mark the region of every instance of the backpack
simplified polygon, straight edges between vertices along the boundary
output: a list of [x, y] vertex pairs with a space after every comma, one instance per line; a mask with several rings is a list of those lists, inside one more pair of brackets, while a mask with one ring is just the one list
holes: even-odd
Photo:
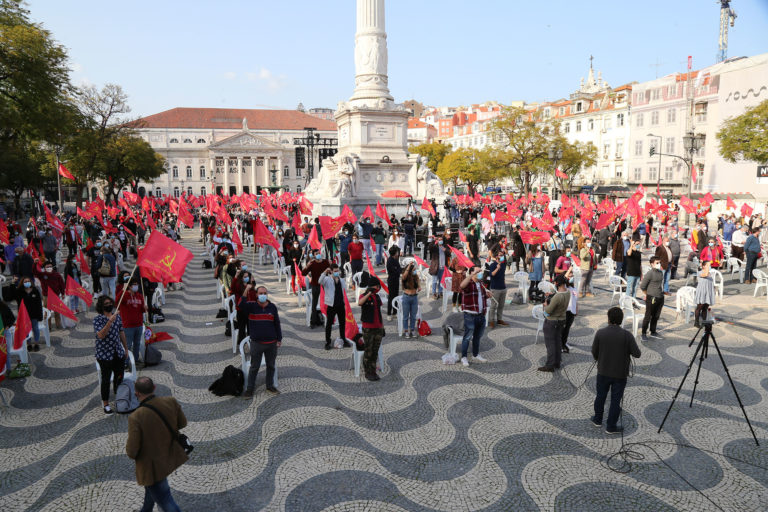
[[126, 379], [117, 387], [115, 402], [115, 408], [117, 412], [123, 414], [132, 412], [138, 407], [140, 403], [134, 392], [134, 383], [133, 379]]
[[111, 272], [111, 266], [108, 260], [104, 255], [102, 258], [102, 263], [100, 267], [99, 268], [99, 274], [102, 276], [106, 277], [110, 276]]
[[244, 387], [244, 374], [242, 370], [234, 367], [233, 365], [228, 365], [224, 370], [222, 376], [215, 381], [209, 386], [208, 390], [218, 396], [232, 395], [237, 396], [241, 395]]
[[418, 327], [418, 332], [420, 336], [428, 336], [432, 334], [432, 331], [429, 325], [426, 320], [421, 320]]
[[145, 367], [150, 366], [158, 365], [162, 360], [162, 354], [158, 349], [151, 345], [146, 345], [145, 348], [144, 359], [144, 363]]
[[211, 269], [212, 267], [211, 261], [207, 259], [204, 259], [202, 263], [204, 269]]

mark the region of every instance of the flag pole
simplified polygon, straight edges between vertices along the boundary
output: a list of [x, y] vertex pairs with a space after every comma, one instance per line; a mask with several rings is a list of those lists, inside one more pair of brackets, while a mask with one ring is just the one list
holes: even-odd
[[63, 203], [61, 181], [61, 175], [59, 171], [60, 162], [59, 157], [59, 149], [57, 145], [55, 153], [56, 153], [56, 165], [57, 185], [59, 204], [59, 212], [63, 212]]
[[[118, 310], [122, 302], [126, 292], [127, 292], [128, 287], [124, 285], [123, 290], [120, 299], [117, 304], [115, 308], [116, 312]], [[134, 265], [134, 267], [132, 271], [128, 281], [130, 282], [131, 279], [134, 275], [138, 266], [139, 265]]]

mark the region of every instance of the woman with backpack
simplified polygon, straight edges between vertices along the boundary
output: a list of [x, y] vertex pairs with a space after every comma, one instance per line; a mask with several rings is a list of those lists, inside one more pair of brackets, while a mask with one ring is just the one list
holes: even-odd
[[101, 246], [101, 253], [97, 258], [95, 267], [98, 271], [100, 278], [102, 293], [108, 296], [114, 300], [116, 291], [115, 287], [117, 275], [117, 267], [116, 260], [113, 254], [113, 249], [108, 245]]
[[97, 301], [96, 306], [97, 316], [93, 320], [94, 331], [96, 335], [95, 344], [95, 356], [100, 369], [100, 375], [101, 379], [100, 392], [105, 414], [110, 414], [114, 412], [109, 403], [110, 380], [113, 379], [114, 392], [117, 393], [117, 389], [123, 379], [124, 371], [124, 362], [128, 353], [125, 333], [120, 315], [114, 311], [115, 301], [107, 295], [101, 295]]

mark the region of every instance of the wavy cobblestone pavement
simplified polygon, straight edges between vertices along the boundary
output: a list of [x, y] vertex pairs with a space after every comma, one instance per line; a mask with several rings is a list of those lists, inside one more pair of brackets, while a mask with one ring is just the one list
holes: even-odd
[[[197, 256], [188, 266], [184, 289], [167, 293], [166, 321], [156, 329], [170, 332], [175, 340], [161, 343], [163, 364], [139, 371], [156, 381], [159, 394], [172, 394], [181, 402], [190, 424], [184, 431], [196, 444], [190, 461], [169, 478], [176, 500], [184, 511], [388, 511], [525, 510], [624, 511], [708, 510], [765, 511], [768, 500], [768, 396], [766, 333], [720, 323], [713, 329], [762, 446], [756, 447], [714, 350], [703, 365], [694, 406], [689, 408], [692, 375], [661, 434], [656, 431], [694, 351], [687, 345], [695, 331], [675, 320], [674, 309], [665, 308], [660, 326], [666, 339], [641, 343], [642, 355], [628, 384], [624, 405], [625, 443], [648, 442], [631, 448], [643, 456], [627, 474], [609, 470], [605, 460], [621, 448], [622, 438], [610, 437], [589, 423], [595, 378], [589, 348], [595, 330], [603, 325], [610, 292], [583, 302], [571, 336], [572, 353], [563, 355], [565, 370], [550, 375], [536, 372], [546, 353], [542, 342], [535, 343], [536, 324], [528, 306], [506, 306], [510, 327], [491, 331], [481, 343], [488, 364], [443, 366], [439, 304], [422, 300], [423, 313], [435, 332], [425, 340], [397, 339], [394, 323], [387, 324], [382, 380], [375, 384], [353, 376], [350, 349], [323, 351], [323, 332], [306, 328], [303, 311], [268, 266], [254, 266], [259, 281], [269, 285], [283, 322], [284, 340], [278, 356], [280, 396], [264, 392], [264, 371], [259, 373], [254, 401], [214, 396], [206, 390], [228, 364], [241, 365], [216, 315], [219, 305], [214, 281]], [[33, 377], [3, 383], [1, 390], [12, 406], [0, 408], [0, 509], [4, 511], [122, 511], [139, 509], [144, 491], [135, 484], [133, 463], [124, 453], [128, 417], [120, 415], [105, 416], [100, 407], [92, 348], [91, 312], [71, 331], [53, 331], [51, 347], [32, 354]], [[751, 299], [751, 288], [726, 277], [726, 306], [722, 311], [750, 325], [768, 325], [766, 302]], [[199, 255], [202, 245], [186, 239], [182, 243]]]

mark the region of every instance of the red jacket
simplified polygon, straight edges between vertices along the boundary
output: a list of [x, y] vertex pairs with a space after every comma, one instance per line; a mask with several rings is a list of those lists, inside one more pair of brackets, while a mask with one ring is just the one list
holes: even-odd
[[348, 245], [348, 252], [351, 260], [362, 260], [364, 247], [361, 242], [354, 243], [353, 242]]
[[143, 325], [144, 301], [144, 297], [140, 291], [135, 293], [129, 290], [125, 294], [119, 309], [124, 328], [139, 327]]

